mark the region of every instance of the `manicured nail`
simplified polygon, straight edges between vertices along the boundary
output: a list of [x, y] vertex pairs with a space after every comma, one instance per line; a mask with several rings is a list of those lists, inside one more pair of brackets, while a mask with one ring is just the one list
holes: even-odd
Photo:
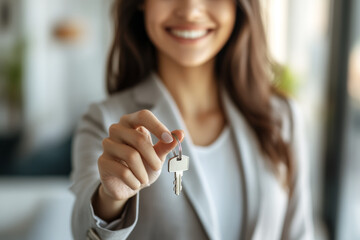
[[169, 133], [165, 132], [163, 132], [161, 136], [161, 137], [163, 141], [163, 142], [168, 143], [169, 143], [173, 142], [173, 138]]

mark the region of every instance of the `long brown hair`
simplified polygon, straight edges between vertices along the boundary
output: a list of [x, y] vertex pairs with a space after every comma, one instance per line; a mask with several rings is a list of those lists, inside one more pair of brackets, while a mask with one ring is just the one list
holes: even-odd
[[[289, 188], [294, 169], [290, 145], [281, 138], [281, 123], [274, 116], [270, 98], [275, 95], [287, 102], [285, 98], [272, 84], [272, 65], [269, 59], [265, 34], [260, 12], [260, 5], [258, 0], [236, 0], [237, 5], [236, 22], [232, 35], [224, 47], [219, 53], [216, 58], [215, 70], [219, 84], [223, 84], [228, 92], [232, 100], [244, 116], [256, 135], [263, 152], [273, 164], [272, 165], [276, 172], [280, 163], [287, 167], [287, 174], [284, 183]], [[136, 85], [147, 77], [156, 67], [156, 50], [147, 35], [144, 24], [144, 13], [138, 8], [144, 0], [116, 0], [113, 7], [114, 27], [114, 36], [107, 63], [107, 88], [109, 95]]]

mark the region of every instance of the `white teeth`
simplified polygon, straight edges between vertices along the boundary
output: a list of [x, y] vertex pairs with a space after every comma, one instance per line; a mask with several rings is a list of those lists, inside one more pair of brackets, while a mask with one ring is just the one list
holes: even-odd
[[179, 37], [187, 39], [194, 39], [199, 38], [207, 34], [208, 31], [206, 30], [171, 30], [170, 32], [174, 35], [178, 37]]

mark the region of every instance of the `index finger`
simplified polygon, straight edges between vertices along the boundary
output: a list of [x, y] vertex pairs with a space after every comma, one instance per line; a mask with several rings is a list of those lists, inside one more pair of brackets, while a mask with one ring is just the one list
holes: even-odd
[[151, 111], [145, 109], [134, 113], [123, 116], [120, 120], [120, 123], [124, 125], [125, 126], [136, 129], [137, 128], [141, 126], [145, 127], [148, 130], [164, 143], [169, 143], [173, 142], [173, 138], [170, 131], [169, 131], [165, 125], [160, 122], [157, 118]]

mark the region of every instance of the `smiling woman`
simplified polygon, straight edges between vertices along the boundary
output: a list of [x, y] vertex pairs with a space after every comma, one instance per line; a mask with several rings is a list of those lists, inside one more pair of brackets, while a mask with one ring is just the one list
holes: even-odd
[[163, 1], [151, 0], [145, 2], [144, 9], [146, 31], [151, 41], [158, 50], [158, 58], [160, 65], [164, 61], [173, 61], [180, 65], [190, 67], [203, 64], [209, 61], [213, 63], [215, 56], [223, 47], [231, 35], [235, 22], [236, 8], [235, 1], [231, 0], [219, 1], [187, 1], [183, 2], [177, 1]]
[[[231, 0], [150, 0], [140, 1], [116, 0], [114, 6], [114, 39], [108, 59], [107, 79], [109, 98], [104, 102], [92, 105], [80, 123], [73, 145], [73, 191], [77, 197], [73, 214], [73, 234], [76, 239], [95, 238], [110, 239], [226, 239], [312, 239], [312, 224], [305, 152], [299, 115], [295, 105], [272, 86], [272, 77], [258, 0], [235, 1]], [[183, 147], [183, 153], [190, 157], [189, 170], [184, 173], [183, 191], [178, 197], [171, 192], [173, 177], [163, 172], [162, 167], [168, 155], [177, 145], [171, 134], [176, 135]]]

